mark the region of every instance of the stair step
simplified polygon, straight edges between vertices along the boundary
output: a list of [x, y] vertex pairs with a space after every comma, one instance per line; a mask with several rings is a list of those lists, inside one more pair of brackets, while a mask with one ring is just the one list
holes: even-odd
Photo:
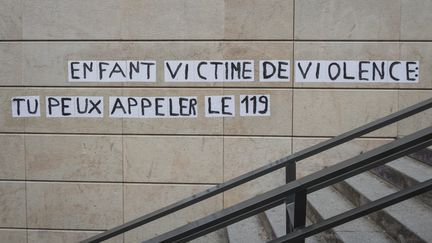
[[225, 228], [224, 228], [217, 231], [213, 232], [201, 237], [194, 240], [190, 241], [190, 243], [229, 243], [227, 233]]
[[[305, 239], [305, 243], [326, 243], [326, 241], [324, 241], [321, 237], [322, 233], [318, 233], [320, 234], [317, 234]], [[306, 222], [306, 225], [310, 225], [311, 223], [308, 219]]]
[[415, 159], [419, 161], [429, 165], [432, 166], [432, 145], [431, 147], [425, 148], [413, 153], [409, 155], [410, 157]]
[[[392, 184], [401, 189], [410, 187], [420, 182], [422, 182], [432, 178], [432, 167], [428, 165], [411, 158], [407, 157], [403, 157], [401, 158], [371, 170], [374, 174], [382, 178], [388, 182]], [[428, 192], [416, 197], [421, 201], [431, 207], [432, 207], [432, 192]]]
[[[375, 213], [370, 214], [369, 217], [375, 221], [382, 228], [393, 238], [401, 242], [432, 242], [432, 213], [431, 209], [417, 200], [412, 198], [384, 209]], [[335, 188], [357, 206], [362, 205], [368, 202], [373, 201], [398, 191], [398, 189], [389, 184], [368, 172], [356, 176], [334, 185]]]
[[[378, 243], [393, 242], [393, 240], [389, 237], [377, 226], [365, 217], [346, 223], [324, 233], [322, 237], [328, 242], [351, 242], [355, 243], [360, 242]], [[332, 188], [328, 187], [312, 193], [308, 195], [308, 217], [315, 223], [339, 214], [354, 208], [354, 206], [345, 199], [337, 192]]]
[[271, 236], [266, 232], [264, 228], [261, 224], [258, 216], [253, 216], [238, 222], [227, 227], [228, 238], [230, 243], [262, 243], [271, 240]]
[[264, 212], [259, 215], [260, 219], [264, 226], [266, 230], [272, 237], [273, 238], [277, 238], [285, 235], [286, 233], [286, 215], [285, 204], [283, 204], [278, 206]]
[[[268, 233], [270, 236], [271, 234], [272, 239], [275, 239], [284, 236], [286, 233], [286, 215], [285, 204], [283, 204], [266, 211], [263, 213], [259, 214], [259, 217], [264, 227]], [[308, 243], [318, 243], [320, 242], [317, 236], [311, 236], [313, 237], [306, 238], [305, 242]]]

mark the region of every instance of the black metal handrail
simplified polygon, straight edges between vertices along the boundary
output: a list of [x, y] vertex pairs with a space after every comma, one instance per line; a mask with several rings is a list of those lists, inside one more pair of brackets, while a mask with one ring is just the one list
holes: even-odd
[[[295, 180], [295, 174], [296, 170], [295, 163], [302, 160], [354, 139], [418, 113], [419, 113], [432, 107], [432, 98], [424, 101], [384, 117], [330, 139], [280, 159], [254, 170], [220, 184], [214, 187], [181, 200], [138, 218], [82, 241], [82, 243], [91, 243], [100, 242], [158, 219], [204, 200], [255, 179], [272, 172], [281, 168], [286, 167], [286, 181], [287, 183]], [[295, 199], [292, 198], [284, 199], [288, 203]], [[287, 219], [287, 226], [291, 221]], [[302, 218], [298, 223], [302, 224]]]
[[[274, 207], [283, 203], [289, 195], [294, 195], [296, 211], [294, 214], [294, 225], [295, 229], [300, 229], [304, 227], [306, 218], [306, 196], [307, 194], [366, 171], [371, 168], [376, 167], [432, 145], [432, 126], [364, 153], [289, 183], [250, 199], [181, 227], [155, 237], [149, 240], [143, 241], [143, 243], [162, 243], [185, 242], [192, 240], [209, 233]], [[386, 199], [371, 209], [377, 210], [383, 205], [387, 205], [407, 198], [406, 192]], [[355, 212], [354, 216], [359, 217], [372, 208], [366, 208]], [[304, 234], [296, 235], [296, 239], [304, 239], [307, 235], [306, 229]], [[422, 187], [410, 194], [415, 196], [418, 191], [426, 190]], [[347, 218], [343, 217], [336, 222], [341, 223]], [[284, 236], [289, 240], [293, 233]], [[425, 187], [429, 188], [429, 181]], [[297, 225], [296, 221], [300, 221], [300, 225]], [[326, 227], [322, 227], [322, 232]]]
[[387, 207], [403, 201], [426, 192], [432, 190], [432, 179], [431, 179], [415, 185], [410, 188], [397, 192], [350, 210], [317, 223], [301, 229], [299, 229], [292, 233], [278, 238], [269, 242], [270, 243], [294, 242], [297, 240], [303, 240], [306, 238], [324, 231], [338, 226], [345, 223], [359, 218]]

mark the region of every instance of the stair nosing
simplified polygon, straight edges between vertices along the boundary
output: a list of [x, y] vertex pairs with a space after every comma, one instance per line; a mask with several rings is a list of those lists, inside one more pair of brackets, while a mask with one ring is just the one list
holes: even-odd
[[[360, 217], [356, 223], [362, 225], [361, 227], [365, 227], [363, 231], [349, 230], [345, 228], [350, 222], [333, 228], [329, 231], [327, 231], [327, 234], [333, 234], [333, 241], [344, 242], [349, 242], [349, 233], [367, 234], [371, 235], [378, 234], [382, 236], [379, 242], [393, 242], [393, 239], [382, 230], [372, 230], [375, 229], [381, 229], [366, 217]], [[336, 209], [332, 209], [333, 213], [325, 214], [325, 212], [320, 212], [320, 209], [316, 207], [316, 206], [312, 199], [308, 199], [308, 203], [311, 211], [310, 214], [318, 214], [318, 218], [321, 220], [328, 218], [341, 213], [348, 210], [355, 208], [347, 199], [336, 190], [330, 187], [321, 189], [321, 193], [325, 193], [330, 194], [326, 196], [338, 197], [336, 201], [340, 203], [331, 205], [331, 207], [336, 207], [343, 210], [340, 212], [335, 212]]]
[[[432, 178], [432, 167], [414, 159], [409, 157], [404, 157], [375, 168], [370, 171], [376, 176], [384, 180], [394, 186], [400, 189], [405, 189]], [[432, 191], [430, 191], [414, 197], [414, 198], [432, 209]], [[407, 165], [402, 164], [407, 162]]]
[[[406, 231], [417, 237], [419, 242], [432, 240], [428, 238], [432, 236], [426, 235], [427, 238], [425, 240], [425, 235], [418, 235], [419, 232], [411, 226], [405, 217], [404, 217], [393, 208], [391, 207], [398, 207], [396, 205], [386, 208], [375, 213], [376, 214], [385, 214], [381, 216], [386, 216], [392, 221], [400, 225], [399, 227], [403, 227]], [[336, 189], [339, 186], [346, 187], [351, 190], [354, 190], [361, 198], [358, 200], [365, 200], [368, 202], [378, 199], [379, 198], [373, 198], [369, 195], [364, 195], [364, 191], [359, 191], [359, 188], [352, 185], [356, 179], [366, 176], [367, 177], [372, 177], [375, 182], [382, 183], [388, 189], [383, 189], [393, 193], [399, 190], [392, 189], [392, 185], [371, 173], [365, 173], [349, 179], [336, 185]], [[431, 212], [429, 207], [419, 202], [413, 198], [407, 200], [395, 205], [407, 204], [413, 208], [418, 208], [412, 211], [422, 211]], [[354, 202], [351, 197], [351, 201], [357, 206], [359, 206], [359, 202]], [[382, 197], [386, 195], [381, 195]]]
[[[260, 218], [259, 220], [258, 215], [255, 215], [235, 223], [226, 227], [227, 229], [228, 241], [233, 243], [235, 242], [239, 242], [239, 241], [235, 239], [233, 239], [237, 241], [233, 241], [232, 236], [233, 238], [233, 232], [238, 233], [236, 227], [239, 227], [240, 224], [251, 224], [249, 225], [255, 228], [255, 226], [259, 227], [261, 228], [257, 228], [254, 232], [258, 234], [259, 235], [254, 235], [248, 234], [251, 232], [247, 232], [246, 236], [257, 236], [252, 238], [247, 239], [247, 242], [265, 242], [270, 239], [270, 237], [266, 231], [261, 223]], [[264, 240], [261, 236], [260, 232], [265, 234]], [[251, 222], [254, 221], [253, 223]], [[258, 230], [260, 231], [259, 233]], [[250, 241], [253, 240], [255, 241]]]

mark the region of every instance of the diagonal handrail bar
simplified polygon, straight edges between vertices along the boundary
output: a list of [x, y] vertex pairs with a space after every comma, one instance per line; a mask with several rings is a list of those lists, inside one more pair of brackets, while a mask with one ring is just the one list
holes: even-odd
[[323, 185], [323, 183], [331, 181], [333, 184], [344, 179], [338, 176], [348, 173], [353, 176], [352, 171], [356, 171], [357, 175], [369, 169], [367, 165], [372, 164], [376, 166], [389, 162], [418, 150], [432, 145], [432, 126], [409, 135], [405, 137], [379, 147], [357, 156], [321, 170], [313, 174], [304, 177], [257, 196], [193, 222], [178, 228], [145, 241], [142, 243], [161, 243], [184, 242], [189, 241], [256, 214], [271, 208], [282, 203], [288, 196], [314, 187], [318, 185]]
[[432, 179], [417, 184], [410, 188], [402, 190], [358, 207], [319, 222], [278, 238], [269, 242], [270, 243], [296, 242], [296, 240], [303, 239], [348, 222], [359, 218], [387, 207], [398, 203], [431, 190], [432, 190]]
[[80, 243], [94, 243], [103, 241], [158, 219], [221, 193], [274, 171], [284, 167], [291, 163], [295, 163], [302, 160], [344, 143], [386, 126], [426, 110], [432, 108], [432, 98], [411, 106], [374, 121], [330, 139], [275, 161], [259, 168], [251, 171], [196, 194], [159, 209], [153, 212], [140, 217], [108, 230], [83, 241]]

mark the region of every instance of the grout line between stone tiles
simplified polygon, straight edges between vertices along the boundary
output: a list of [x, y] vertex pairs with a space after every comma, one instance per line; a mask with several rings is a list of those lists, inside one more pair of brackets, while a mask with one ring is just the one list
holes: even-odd
[[[225, 182], [225, 117], [222, 117], [222, 182]], [[226, 208], [225, 207], [225, 192], [223, 192], [222, 195], [222, 209]], [[225, 95], [225, 90], [226, 89], [222, 88], [222, 95]], [[234, 107], [235, 111], [238, 112], [236, 108], [238, 107]]]
[[187, 186], [191, 185], [202, 186], [214, 186], [219, 184], [219, 182], [210, 182], [206, 183], [192, 182], [133, 182], [125, 181], [127, 182], [117, 181], [104, 181], [98, 180], [100, 181], [78, 180], [71, 180], [51, 179], [53, 180], [47, 179], [42, 180], [34, 179], [30, 180], [16, 179], [0, 179], [0, 182], [15, 182], [38, 183], [45, 183], [49, 184], [50, 183], [75, 184], [79, 183], [84, 184], [121, 184], [148, 185], [170, 185]]
[[[292, 38], [294, 43], [295, 37], [295, 15], [296, 11], [295, 6], [296, 0], [293, 0], [293, 5], [292, 10], [293, 8], [292, 17], [293, 18], [292, 25], [293, 25], [292, 30]], [[293, 50], [294, 52], [294, 49]], [[294, 58], [294, 55], [293, 56]]]
[[[159, 89], [165, 91], [171, 91], [174, 89], [181, 91], [186, 91], [195, 90], [199, 91], [212, 90], [217, 91], [221, 89], [232, 90], [240, 90], [257, 91], [265, 89], [272, 90], [290, 90], [294, 89], [303, 90], [324, 90], [328, 91], [333, 90], [356, 91], [368, 90], [373, 91], [395, 91], [399, 89], [407, 91], [432, 91], [432, 88], [420, 88], [416, 87], [410, 88], [406, 86], [402, 88], [396, 87], [330, 87], [332, 86], [324, 87], [299, 87], [295, 86], [285, 87], [263, 86], [227, 86], [223, 87], [207, 86], [171, 86], [173, 87], [161, 86], [158, 87], [154, 86], [0, 86], [0, 89], [8, 90], [9, 89], [50, 89], [52, 90], [69, 89], [73, 90], [74, 89], [78, 90], [83, 89], [118, 89], [122, 90], [129, 89], [146, 89], [150, 90], [155, 89]], [[387, 83], [383, 82], [381, 83], [376, 83], [375, 85], [381, 84], [382, 85]], [[296, 82], [292, 81], [293, 85]], [[394, 82], [389, 84], [395, 84]]]
[[[401, 110], [400, 103], [400, 98], [401, 92], [399, 89], [397, 92], [397, 109], [400, 110]], [[396, 135], [398, 138], [400, 133], [399, 128], [400, 126], [398, 125], [402, 122], [404, 122], [404, 119], [395, 123], [396, 125]]]
[[1, 39], [0, 43], [16, 42], [21, 43], [31, 42], [40, 43], [76, 42], [76, 43], [99, 42], [122, 42], [126, 43], [131, 42], [145, 42], [149, 43], [166, 42], [197, 42], [195, 43], [203, 42], [234, 42], [232, 43], [239, 42], [290, 42], [294, 41], [301, 42], [379, 42], [432, 42], [432, 39], [404, 39], [400, 38], [394, 39], [302, 39], [290, 38], [286, 39], [282, 38], [278, 39], [229, 39], [222, 38], [208, 39], [140, 39], [135, 39]]
[[[218, 137], [251, 138], [291, 138], [289, 137], [298, 138], [325, 138], [329, 139], [335, 136], [329, 135], [323, 136], [315, 135], [317, 136], [303, 135], [247, 135], [225, 134], [138, 134], [132, 133], [128, 134], [108, 133], [52, 133], [22, 132], [0, 132], [0, 136], [3, 135], [16, 135], [39, 136], [97, 136], [104, 137], [111, 136], [116, 137], [120, 136], [147, 137], [194, 137], [198, 138], [203, 137]], [[392, 136], [363, 136], [359, 139], [390, 139], [395, 138]]]
[[[121, 184], [122, 192], [122, 215], [123, 219], [122, 220], [124, 224], [125, 222], [125, 192], [126, 194], [125, 187], [125, 155], [124, 136], [125, 138], [124, 131], [124, 119], [123, 117], [121, 121], [122, 127], [121, 135], [122, 147], [122, 180]], [[126, 233], [124, 233], [120, 235], [122, 235], [122, 239], [124, 243], [125, 241], [125, 237]], [[123, 97], [124, 95], [124, 91], [123, 89], [121, 93]]]
[[[212, 90], [217, 91], [221, 89], [232, 90], [240, 90], [257, 91], [265, 89], [272, 90], [290, 90], [294, 89], [303, 90], [322, 90], [329, 91], [333, 90], [354, 91], [370, 90], [371, 91], [395, 91], [399, 90], [410, 91], [432, 91], [432, 88], [421, 88], [415, 87], [411, 88], [404, 86], [406, 87], [346, 87], [300, 87], [294, 86], [295, 82], [291, 81], [293, 85], [289, 87], [255, 86], [227, 86], [223, 87], [201, 86], [179, 86], [171, 87], [161, 86], [157, 87], [153, 86], [87, 86], [0, 86], [0, 89], [8, 90], [9, 89], [17, 90], [18, 89], [38, 89], [49, 89], [53, 90], [68, 89], [72, 90], [74, 89], [78, 90], [83, 89], [106, 89], [118, 89], [122, 90], [129, 89], [142, 89], [146, 90], [159, 89], [165, 91], [171, 91], [174, 89], [181, 91], [187, 91], [194, 90], [201, 91]], [[386, 84], [384, 83], [375, 83], [378, 84]]]
[[[222, 166], [223, 170], [222, 177], [222, 182], [225, 182], [225, 137], [226, 139], [225, 130], [225, 121], [226, 121], [225, 117], [222, 117]], [[225, 193], [227, 192], [222, 192], [222, 207], [224, 210], [225, 206]], [[223, 82], [222, 85], [222, 95], [225, 95], [226, 86], [226, 82]], [[222, 43], [223, 48], [222, 49], [222, 56], [225, 60], [225, 50], [226, 46], [225, 43]], [[239, 108], [238, 110], [237, 107], [236, 107], [234, 108], [236, 113], [239, 112]], [[226, 29], [224, 25], [224, 32], [226, 32]], [[235, 107], [236, 105], [237, 106], [237, 102], [235, 102]], [[224, 3], [225, 5], [225, 0]], [[224, 22], [225, 25], [225, 20]], [[243, 88], [238, 88], [241, 89]], [[224, 18], [225, 19], [225, 15]]]
[[105, 229], [72, 229], [54, 228], [45, 228], [41, 227], [35, 228], [14, 227], [0, 227], [0, 230], [25, 230], [27, 235], [28, 235], [28, 231], [38, 231], [36, 230], [43, 231], [72, 231], [89, 232], [99, 232], [107, 230]]
[[399, 0], [399, 12], [400, 10], [399, 15], [399, 40], [398, 38], [399, 42], [400, 42], [402, 38], [402, 2], [403, 1]]
[[[24, 159], [25, 165], [24, 172], [25, 176], [24, 176], [25, 194], [25, 216], [26, 234], [26, 242], [28, 243], [28, 199], [27, 180], [27, 150], [26, 137], [28, 136], [22, 135], [23, 136], [24, 150]], [[26, 124], [26, 121], [25, 122]]]
[[[124, 183], [125, 179], [125, 172], [124, 165], [125, 161], [124, 159], [125, 155], [124, 148], [124, 137], [122, 134], [121, 138], [122, 146], [122, 180], [121, 186], [122, 184], [122, 205], [123, 219], [123, 223], [125, 223], [125, 218], [124, 214], [125, 206], [124, 207], [125, 201], [125, 187]], [[123, 129], [123, 120], [122, 122], [122, 131]]]
[[[26, 242], [28, 243], [28, 196], [28, 185], [27, 178], [28, 180], [27, 170], [28, 166], [27, 153], [27, 143], [26, 138], [27, 136], [25, 135], [27, 131], [27, 125], [28, 121], [26, 118], [24, 121], [24, 129], [23, 127], [24, 133], [21, 135], [23, 136], [24, 154], [24, 176], [25, 196], [25, 216], [26, 236]], [[25, 87], [24, 93], [27, 95], [29, 95], [29, 90], [26, 88]]]
[[[28, 121], [26, 118], [24, 121], [24, 134], [22, 134], [23, 138], [24, 152], [24, 176], [25, 196], [25, 215], [26, 235], [26, 242], [28, 243], [28, 239], [29, 235], [28, 230], [28, 185], [27, 178], [28, 180], [27, 169], [28, 165], [27, 156], [27, 147], [26, 138], [27, 136], [25, 135], [27, 131], [27, 125]], [[29, 91], [30, 90], [26, 89], [25, 88], [25, 92], [27, 96]]]
[[[294, 103], [295, 99], [294, 96], [295, 92], [294, 77], [293, 79], [295, 64], [294, 62], [295, 58], [295, 41], [293, 41], [292, 44], [292, 57], [293, 63], [292, 61], [291, 75], [292, 89], [291, 93], [292, 97], [291, 112], [291, 135], [295, 134], [294, 133]], [[295, 13], [296, 11], [295, 6], [296, 0], [293, 0], [293, 21], [292, 36], [293, 40], [295, 36]], [[295, 137], [291, 136], [291, 154], [295, 153], [294, 152], [294, 138]], [[287, 171], [284, 172], [287, 173]]]
[[[397, 110], [400, 110], [400, 94], [402, 89], [401, 88], [401, 84], [399, 84], [398, 87], [397, 92], [396, 90], [397, 96]], [[399, 125], [404, 119], [400, 121], [395, 123], [396, 129], [396, 135], [398, 138], [399, 134]], [[402, 47], [401, 43], [399, 43], [398, 48], [398, 56], [401, 57], [402, 53]], [[400, 28], [400, 38], [401, 36], [401, 26]], [[420, 79], [419, 82], [420, 84]], [[400, 11], [402, 11], [401, 9]], [[400, 16], [401, 18], [401, 15]]]

